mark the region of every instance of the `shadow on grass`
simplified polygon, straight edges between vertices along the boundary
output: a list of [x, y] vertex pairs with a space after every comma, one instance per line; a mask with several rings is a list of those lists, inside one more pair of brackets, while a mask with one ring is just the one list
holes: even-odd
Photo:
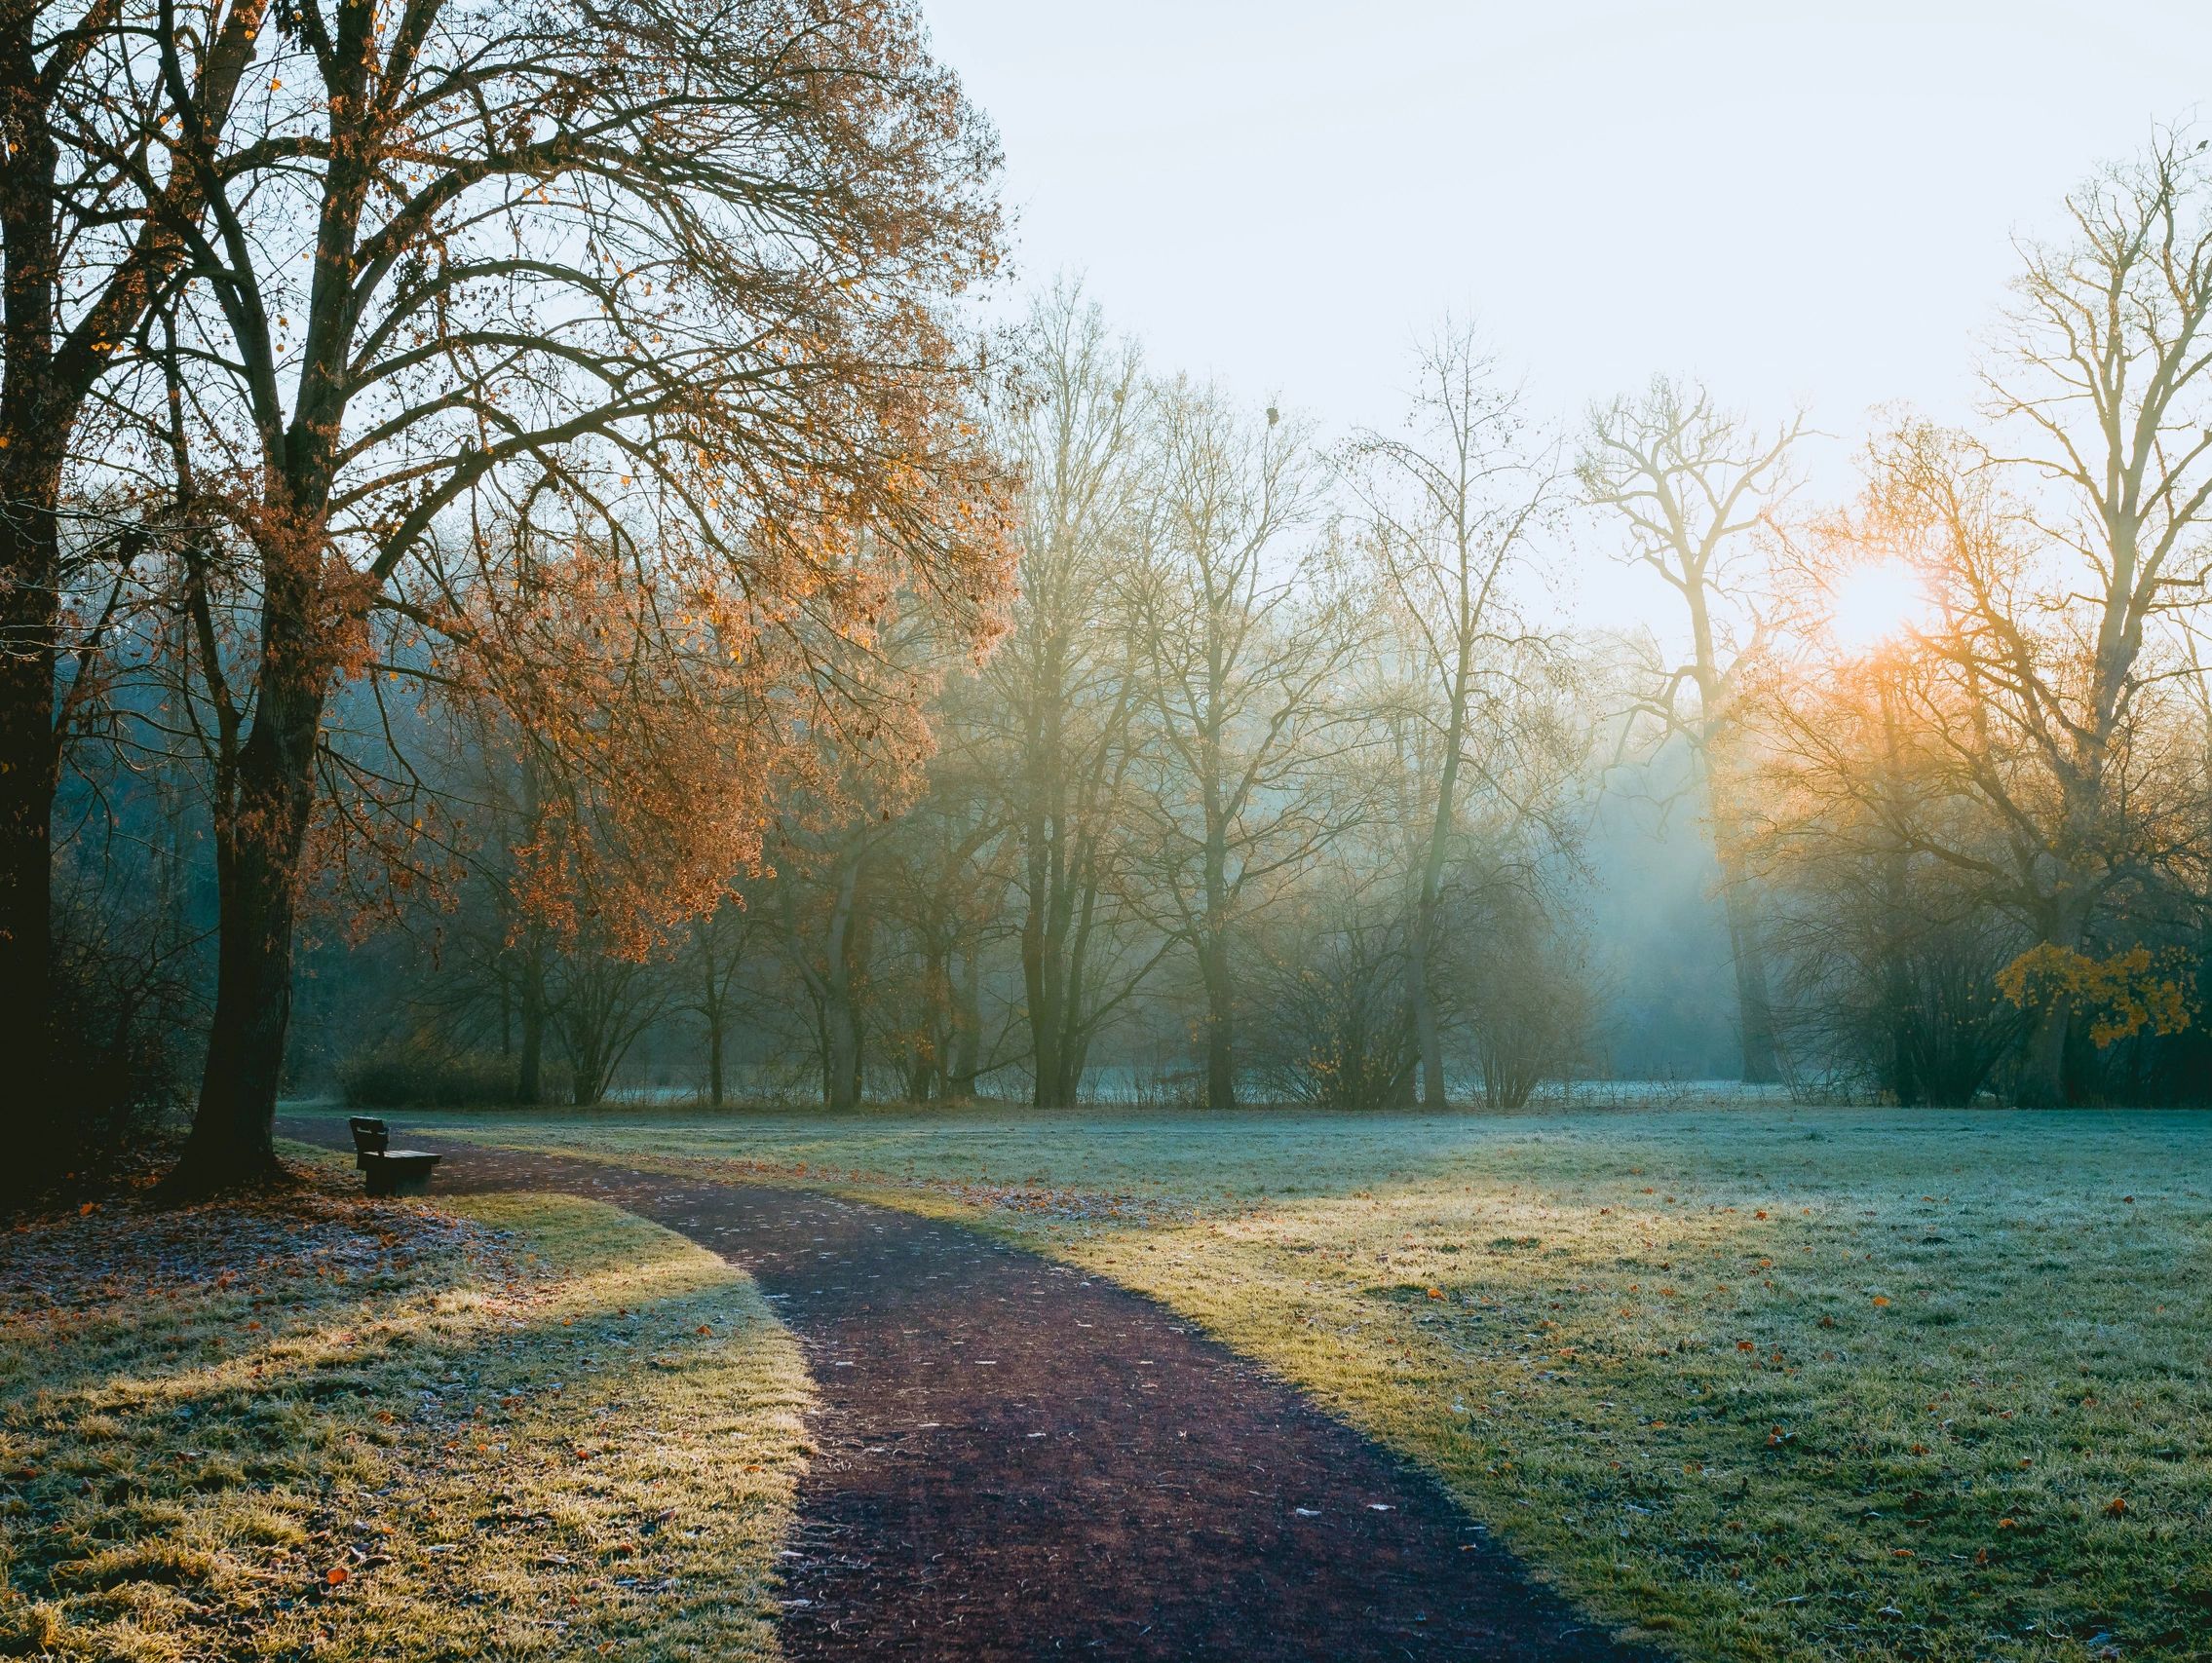
[[734, 1658], [767, 1654], [772, 1558], [787, 1522], [806, 1387], [795, 1348], [744, 1279], [702, 1251], [603, 1205], [564, 1197], [489, 1198], [409, 1267], [356, 1278], [299, 1272], [300, 1259], [257, 1266], [266, 1279], [196, 1290], [92, 1283], [140, 1307], [128, 1315], [65, 1309], [10, 1322], [19, 1364], [0, 1380], [0, 1480], [8, 1552], [0, 1653], [126, 1658], [304, 1645], [321, 1633], [320, 1656], [475, 1655], [578, 1640], [643, 1653], [667, 1635], [697, 1630]]

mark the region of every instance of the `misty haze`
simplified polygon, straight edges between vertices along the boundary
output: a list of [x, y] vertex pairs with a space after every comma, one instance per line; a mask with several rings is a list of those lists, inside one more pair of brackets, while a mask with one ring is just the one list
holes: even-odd
[[1825, 19], [1738, 2], [1024, 9], [990, 0], [20, 0], [0, 16], [0, 1655], [46, 1659], [1026, 1657], [2069, 1660], [2212, 1656], [2212, 18], [2178, 4], [1872, 5]]

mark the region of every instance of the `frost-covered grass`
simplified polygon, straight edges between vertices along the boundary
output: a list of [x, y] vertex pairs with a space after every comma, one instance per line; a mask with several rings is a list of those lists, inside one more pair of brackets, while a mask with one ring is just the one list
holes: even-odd
[[301, 1192], [266, 1203], [147, 1216], [110, 1207], [0, 1234], [0, 1655], [105, 1660], [487, 1657], [773, 1658], [774, 1564], [803, 1458], [804, 1371], [797, 1349], [744, 1275], [701, 1248], [602, 1203], [546, 1194], [370, 1203], [344, 1178], [316, 1174]]
[[1735, 1111], [1506, 1116], [968, 1113], [422, 1119], [464, 1135], [829, 1186], [995, 1228], [1156, 1295], [1437, 1472], [1471, 1511], [1593, 1609], [1695, 1657], [2053, 1658], [2212, 1655], [2212, 1118], [2154, 1115]]

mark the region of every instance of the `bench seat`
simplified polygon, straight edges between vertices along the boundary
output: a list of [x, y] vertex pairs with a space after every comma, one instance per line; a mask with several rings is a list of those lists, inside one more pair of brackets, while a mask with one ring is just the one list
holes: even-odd
[[357, 1153], [357, 1166], [364, 1175], [366, 1192], [371, 1195], [412, 1195], [426, 1193], [432, 1171], [442, 1157], [437, 1153], [402, 1150], [387, 1150], [379, 1152], [363, 1151]]

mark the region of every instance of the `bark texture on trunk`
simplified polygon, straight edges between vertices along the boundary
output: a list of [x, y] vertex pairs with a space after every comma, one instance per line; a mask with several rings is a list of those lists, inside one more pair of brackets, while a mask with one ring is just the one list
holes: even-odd
[[57, 778], [54, 709], [56, 598], [50, 582], [52, 515], [34, 505], [13, 500], [0, 509], [0, 1056], [6, 1057], [14, 1108], [1, 1131], [41, 1168], [62, 1142], [49, 1081], [52, 1036], [52, 914], [50, 828]]
[[216, 996], [200, 1096], [188, 1140], [177, 1167], [163, 1185], [172, 1193], [202, 1193], [269, 1180], [280, 1172], [273, 1149], [273, 1123], [281, 1085], [291, 999], [296, 913], [307, 829], [315, 792], [315, 749], [324, 702], [320, 676], [310, 671], [264, 676], [261, 709], [237, 760], [233, 800], [216, 815], [215, 855], [220, 933]]
[[0, 99], [4, 99], [9, 156], [0, 180], [0, 243], [4, 243], [5, 285], [0, 291], [0, 1055], [8, 1059], [15, 1112], [4, 1131], [40, 1170], [63, 1142], [51, 1091], [52, 1011], [51, 820], [57, 780], [56, 684], [59, 591], [58, 510], [64, 441], [80, 399], [61, 399], [53, 359], [57, 271], [54, 197], [57, 153], [39, 95], [32, 30], [41, 9], [21, 6], [0, 25]]
[[1236, 1109], [1237, 1095], [1234, 997], [1229, 983], [1227, 943], [1217, 935], [1202, 945], [1201, 959], [1206, 999], [1205, 1037], [1206, 1108], [1216, 1110]]

